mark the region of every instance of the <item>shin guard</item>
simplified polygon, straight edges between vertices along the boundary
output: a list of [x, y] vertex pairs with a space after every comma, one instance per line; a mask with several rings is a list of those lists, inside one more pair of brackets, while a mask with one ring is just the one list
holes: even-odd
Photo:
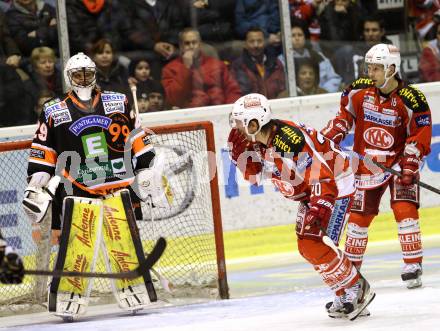
[[[68, 197], [64, 200], [63, 211], [63, 219], [62, 230], [59, 249], [55, 265], [55, 270], [90, 272], [94, 270], [98, 256], [102, 233], [102, 201], [98, 199], [91, 199], [75, 197]], [[49, 289], [48, 310], [65, 319], [70, 320], [77, 316], [85, 313], [87, 307], [93, 281], [86, 278], [76, 277], [68, 277], [58, 278], [54, 277]]]
[[[132, 270], [145, 261], [145, 257], [142, 246], [128, 190], [122, 190], [106, 197], [103, 201], [104, 208], [103, 254], [108, 272], [124, 272]], [[119, 306], [123, 309], [133, 311], [139, 310], [158, 299], [148, 270], [143, 277], [132, 279], [111, 280], [112, 289]]]

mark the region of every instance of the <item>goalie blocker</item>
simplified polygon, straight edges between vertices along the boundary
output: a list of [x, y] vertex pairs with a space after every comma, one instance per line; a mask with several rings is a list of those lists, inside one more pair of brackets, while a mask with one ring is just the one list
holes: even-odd
[[[65, 197], [63, 208], [63, 223], [59, 250], [56, 261], [55, 270], [94, 272], [100, 249], [108, 272], [126, 272], [136, 269], [139, 265], [145, 264], [145, 258], [130, 199], [129, 191], [125, 189], [103, 197], [102, 199], [97, 198]], [[85, 313], [88, 305], [93, 282], [87, 278], [73, 277], [58, 278], [54, 277], [50, 286], [49, 295], [49, 311], [66, 320], [71, 320], [75, 317]], [[145, 270], [142, 277], [131, 279], [111, 279], [112, 291], [120, 307], [125, 310], [134, 311], [140, 310], [152, 302], [157, 301], [157, 297], [152, 281], [149, 270]]]

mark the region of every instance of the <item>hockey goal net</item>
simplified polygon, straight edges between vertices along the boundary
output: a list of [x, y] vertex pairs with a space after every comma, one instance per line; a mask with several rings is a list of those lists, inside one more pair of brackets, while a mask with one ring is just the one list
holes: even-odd
[[[165, 210], [156, 208], [151, 209], [141, 203], [144, 217], [137, 222], [145, 252], [148, 253], [156, 239], [160, 236], [166, 237], [168, 243], [166, 251], [152, 273], [159, 300], [186, 297], [197, 297], [225, 298], [229, 297], [226, 273], [217, 176], [216, 171], [213, 129], [211, 122], [198, 122], [148, 128], [155, 133], [152, 138], [157, 154], [162, 156], [166, 163], [165, 171], [173, 196], [171, 207]], [[32, 238], [32, 228], [22, 210], [21, 203], [26, 185], [26, 170], [31, 140], [16, 141], [0, 143], [0, 226], [9, 243], [17, 248], [24, 260], [25, 268], [52, 270], [58, 246], [50, 243], [50, 212], [43, 222], [42, 238], [37, 244]], [[22, 285], [0, 286], [0, 316], [23, 310], [30, 311], [43, 310], [47, 301], [47, 285], [51, 278], [26, 276]], [[95, 279], [91, 299], [100, 302], [111, 301], [110, 283], [104, 279]], [[104, 264], [101, 256], [96, 271], [104, 271]], [[171, 293], [163, 288], [164, 279], [171, 284]]]

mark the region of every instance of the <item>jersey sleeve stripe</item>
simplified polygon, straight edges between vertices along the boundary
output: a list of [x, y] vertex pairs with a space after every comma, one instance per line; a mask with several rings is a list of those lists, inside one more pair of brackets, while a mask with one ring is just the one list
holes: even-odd
[[42, 160], [37, 158], [33, 158], [31, 157], [29, 161], [31, 163], [33, 163], [41, 165], [55, 168], [56, 163], [52, 163], [46, 162]]
[[143, 148], [139, 151], [134, 154], [137, 158], [138, 157], [148, 152], [153, 150], [153, 146], [151, 144], [149, 145], [143, 147], [145, 148]]
[[47, 146], [36, 143], [32, 143], [31, 148], [34, 148], [44, 150], [51, 152], [56, 155], [57, 155], [56, 151], [53, 149]]

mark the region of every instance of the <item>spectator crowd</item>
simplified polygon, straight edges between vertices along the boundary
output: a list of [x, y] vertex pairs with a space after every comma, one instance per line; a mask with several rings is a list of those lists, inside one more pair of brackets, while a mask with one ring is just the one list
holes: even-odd
[[[67, 24], [71, 55], [83, 51], [93, 59], [97, 67], [97, 83], [102, 90], [111, 90], [125, 93], [130, 97], [130, 86], [136, 85], [140, 111], [147, 112], [233, 103], [241, 96], [252, 92], [261, 93], [270, 99], [288, 96], [286, 80], [286, 59], [283, 53], [278, 2], [273, 0], [66, 0]], [[417, 75], [406, 78], [413, 82], [428, 82], [440, 80], [440, 1], [428, 0], [406, 0], [404, 12], [406, 25], [397, 29], [385, 24], [386, 11], [377, 9], [377, 1], [347, 0], [289, 0], [289, 12], [291, 20], [292, 54], [295, 65], [297, 95], [308, 95], [340, 91], [355, 79], [365, 74], [364, 55], [369, 48], [379, 43], [399, 43], [399, 36], [409, 36], [417, 51], [418, 70]], [[0, 127], [35, 123], [44, 102], [62, 94], [62, 71], [58, 51], [58, 25], [54, 0], [0, 0]]]

